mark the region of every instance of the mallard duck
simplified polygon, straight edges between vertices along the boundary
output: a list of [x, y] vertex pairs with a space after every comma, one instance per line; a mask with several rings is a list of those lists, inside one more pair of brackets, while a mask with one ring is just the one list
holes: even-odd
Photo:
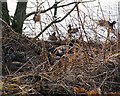
[[113, 27], [116, 23], [116, 21], [113, 21], [112, 23], [108, 21], [108, 25], [110, 29], [113, 29]]
[[51, 35], [50, 35], [48, 39], [52, 41], [57, 41], [56, 33], [55, 32]]
[[33, 20], [35, 23], [40, 21], [40, 14], [36, 12], [33, 18]]
[[73, 34], [71, 33], [75, 33], [79, 31], [79, 28], [72, 28], [70, 24], [68, 26], [68, 33]]
[[105, 26], [109, 28], [109, 29], [113, 29], [113, 27], [116, 23], [116, 21], [111, 22], [109, 21], [103, 20], [99, 20], [98, 23], [98, 25], [103, 26]]

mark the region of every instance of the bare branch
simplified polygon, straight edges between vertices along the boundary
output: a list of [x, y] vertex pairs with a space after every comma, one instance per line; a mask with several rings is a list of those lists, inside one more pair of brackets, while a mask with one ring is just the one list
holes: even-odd
[[54, 20], [43, 29], [42, 32], [41, 32], [34, 38], [36, 39], [42, 34], [43, 34], [44, 31], [49, 28], [52, 24], [61, 22], [62, 21], [75, 9], [77, 5], [77, 2], [74, 7], [62, 18], [59, 20], [56, 19]]
[[[73, 2], [66, 4], [58, 6], [56, 7], [58, 8], [67, 6], [78, 3], [78, 4], [81, 3], [93, 2], [97, 0], [91, 0], [89, 1], [85, 1]], [[56, 2], [58, 3], [52, 4], [54, 5], [49, 8], [45, 10], [41, 10], [40, 14], [41, 13], [44, 13], [54, 8], [55, 6], [55, 4], [58, 4], [62, 2]], [[33, 12], [32, 12], [26, 15], [26, 19], [27, 18], [32, 15], [36, 13], [35, 11]]]

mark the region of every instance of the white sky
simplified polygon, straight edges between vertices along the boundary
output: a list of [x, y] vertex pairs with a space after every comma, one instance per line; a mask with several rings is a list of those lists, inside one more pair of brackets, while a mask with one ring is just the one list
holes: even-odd
[[[118, 17], [117, 16], [118, 12], [117, 9], [118, 11], [117, 4], [118, 6], [118, 1], [120, 1], [120, 0], [99, 0], [104, 13], [105, 17], [107, 20], [112, 19], [112, 21], [115, 20], [117, 21]], [[16, 8], [16, 4], [17, 0], [7, 0], [8, 4], [8, 7], [10, 15], [12, 15], [13, 17]], [[88, 3], [87, 7], [88, 6], [90, 9], [91, 7], [91, 11], [90, 15], [91, 14], [94, 16], [95, 15], [94, 12], [92, 12], [93, 11], [96, 11], [98, 4], [98, 0], [94, 1], [96, 2]], [[30, 2], [31, 1], [33, 2], [34, 1], [32, 0], [28, 0], [29, 2], [28, 2], [28, 6], [31, 7], [36, 6], [31, 4], [33, 3], [31, 3]], [[64, 0], [65, 2], [63, 4], [66, 2], [77, 1], [82, 1], [80, 0]], [[50, 4], [54, 4], [54, 0], [48, 0]], [[27, 12], [35, 11], [34, 7], [33, 9], [32, 9], [29, 10], [28, 8]], [[59, 13], [60, 17], [61, 16], [64, 15]], [[84, 1], [89, 1], [87, 0], [81, 0]], [[42, 1], [46, 1], [47, 0], [43, 0]], [[80, 6], [81, 8], [82, 10], [82, 6]], [[48, 6], [44, 6], [47, 7], [48, 9]], [[40, 1], [42, 0], [37, 0], [39, 1]], [[36, 0], [34, 0], [35, 2]], [[84, 9], [83, 10], [84, 12]]]
[[[100, 1], [102, 8], [107, 8], [108, 7], [115, 8], [115, 4], [117, 6], [118, 1], [120, 1], [120, 0], [99, 0]], [[16, 7], [16, 4], [17, 0], [7, 0], [8, 4], [8, 7], [11, 15], [13, 15]], [[86, 0], [63, 0], [67, 2], [76, 1], [88, 1]], [[53, 0], [47, 0], [51, 2], [49, 3], [53, 4], [54, 2], [55, 1]], [[27, 1], [32, 1], [33, 3], [33, 0], [29, 0]], [[94, 4], [97, 4], [97, 2], [95, 3], [94, 1]], [[28, 6], [30, 4], [29, 2]], [[91, 6], [93, 6], [92, 3]], [[97, 1], [99, 1], [97, 0], [95, 0]], [[52, 3], [51, 1], [52, 1], [53, 1]], [[35, 1], [36, 0], [34, 0], [34, 1]], [[39, 1], [40, 0], [38, 0], [38, 1]], [[60, 0], [58, 0], [58, 1], [59, 1]]]

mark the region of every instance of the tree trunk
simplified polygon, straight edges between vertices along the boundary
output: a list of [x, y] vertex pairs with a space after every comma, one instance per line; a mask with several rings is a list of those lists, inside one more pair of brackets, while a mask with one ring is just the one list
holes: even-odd
[[8, 9], [7, 4], [7, 2], [1, 2], [0, 0], [0, 2], [2, 6], [1, 9], [2, 7], [2, 11], [0, 13], [2, 17], [1, 17], [9, 26], [10, 24], [10, 18]]
[[118, 3], [118, 49], [120, 52], [120, 0]]
[[17, 32], [21, 34], [22, 34], [22, 29], [26, 15], [26, 12], [27, 2], [19, 2], [18, 1], [17, 6], [14, 16], [12, 23], [12, 29]]

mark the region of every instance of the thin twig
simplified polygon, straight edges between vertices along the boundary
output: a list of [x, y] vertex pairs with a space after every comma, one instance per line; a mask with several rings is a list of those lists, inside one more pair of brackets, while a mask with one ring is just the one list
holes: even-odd
[[23, 67], [29, 63], [29, 61], [31, 61], [34, 57], [35, 56], [31, 57], [25, 64], [22, 64], [24, 65], [20, 67], [14, 74], [15, 74], [20, 71]]

